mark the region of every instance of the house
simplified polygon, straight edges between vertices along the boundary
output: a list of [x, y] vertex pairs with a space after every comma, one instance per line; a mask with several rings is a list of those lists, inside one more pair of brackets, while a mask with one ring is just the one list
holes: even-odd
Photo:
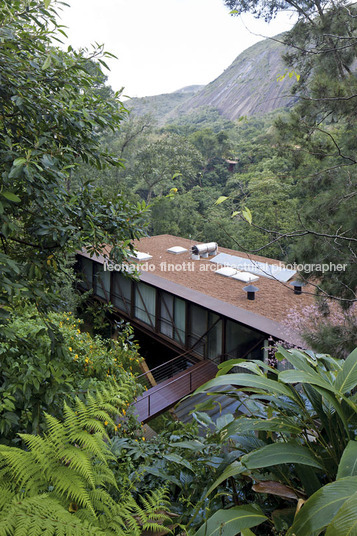
[[[227, 359], [240, 358], [264, 359], [267, 355], [268, 339], [283, 340], [292, 345], [303, 346], [302, 339], [285, 324], [286, 316], [291, 309], [301, 310], [313, 302], [313, 288], [307, 285], [301, 294], [291, 283], [297, 273], [292, 269], [286, 269], [279, 261], [222, 248], [217, 249], [215, 244], [201, 245], [191, 240], [168, 235], [144, 237], [134, 243], [136, 253], [130, 265], [112, 265], [103, 255], [92, 257], [84, 250], [78, 254], [78, 269], [83, 275], [82, 289], [93, 288], [94, 296], [98, 299], [112, 304], [117, 315], [131, 322], [134, 327], [181, 354], [188, 355], [196, 360], [211, 360], [217, 364]], [[134, 265], [138, 269], [139, 277], [135, 279], [128, 276]]]
[[235, 171], [235, 167], [238, 163], [238, 161], [236, 160], [231, 160], [227, 159], [226, 162], [228, 164], [228, 168], [229, 172], [233, 173]]

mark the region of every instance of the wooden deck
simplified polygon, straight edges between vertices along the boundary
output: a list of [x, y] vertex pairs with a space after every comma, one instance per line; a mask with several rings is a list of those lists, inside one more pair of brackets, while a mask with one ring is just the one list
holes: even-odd
[[135, 404], [134, 412], [140, 422], [146, 422], [167, 410], [178, 402], [184, 397], [190, 394], [203, 384], [214, 377], [217, 372], [217, 366], [211, 361], [205, 360], [191, 366], [186, 370], [151, 388], [138, 398]]

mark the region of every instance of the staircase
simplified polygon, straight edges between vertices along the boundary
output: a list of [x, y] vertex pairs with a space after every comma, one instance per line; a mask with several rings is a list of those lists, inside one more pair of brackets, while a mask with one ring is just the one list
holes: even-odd
[[[164, 412], [176, 404], [183, 398], [195, 391], [199, 387], [214, 377], [217, 372], [217, 367], [211, 360], [204, 360], [193, 364], [186, 360], [187, 368], [163, 380], [159, 383], [151, 387], [138, 398], [135, 403], [133, 412], [137, 417], [140, 422], [146, 422]], [[166, 363], [138, 377], [139, 380], [145, 378], [157, 376], [158, 369], [165, 366], [167, 368], [170, 363]], [[171, 371], [174, 367], [172, 366], [176, 359], [170, 362]], [[161, 369], [161, 376], [166, 377]]]

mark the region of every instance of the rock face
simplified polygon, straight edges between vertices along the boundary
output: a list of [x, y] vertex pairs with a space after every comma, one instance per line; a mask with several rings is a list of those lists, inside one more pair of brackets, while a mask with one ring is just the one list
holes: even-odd
[[[213, 108], [219, 111], [221, 115], [231, 120], [236, 120], [243, 116], [262, 115], [280, 108], [288, 108], [296, 101], [290, 93], [294, 78], [285, 77], [283, 81], [277, 81], [278, 77], [287, 72], [281, 56], [284, 52], [284, 47], [277, 41], [267, 39], [257, 43], [240, 54], [228, 68], [217, 78], [206, 86], [190, 86], [172, 93], [138, 99], [133, 99], [126, 104], [137, 115], [142, 115], [149, 112], [155, 115], [161, 125], [178, 117], [193, 112], [200, 108]], [[277, 36], [278, 41], [282, 36]]]
[[229, 67], [216, 79], [210, 83], [188, 100], [181, 104], [177, 109], [180, 113], [191, 111], [202, 106], [208, 106], [216, 108], [226, 117], [232, 121], [242, 116], [261, 115], [272, 111], [278, 108], [285, 108], [291, 106], [294, 100], [290, 93], [293, 80], [287, 76], [283, 81], [277, 81], [278, 77], [287, 72], [281, 56], [285, 49], [280, 43], [270, 40], [264, 40], [254, 45], [239, 55]]

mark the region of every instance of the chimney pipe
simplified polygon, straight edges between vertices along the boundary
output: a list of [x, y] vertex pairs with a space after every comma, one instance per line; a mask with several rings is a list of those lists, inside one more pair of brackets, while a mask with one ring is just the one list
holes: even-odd
[[243, 288], [244, 291], [247, 292], [247, 299], [252, 301], [255, 300], [255, 293], [260, 289], [252, 285], [248, 285]]
[[298, 295], [302, 294], [302, 288], [304, 285], [305, 284], [299, 281], [293, 281], [290, 283], [294, 288], [294, 294]]

